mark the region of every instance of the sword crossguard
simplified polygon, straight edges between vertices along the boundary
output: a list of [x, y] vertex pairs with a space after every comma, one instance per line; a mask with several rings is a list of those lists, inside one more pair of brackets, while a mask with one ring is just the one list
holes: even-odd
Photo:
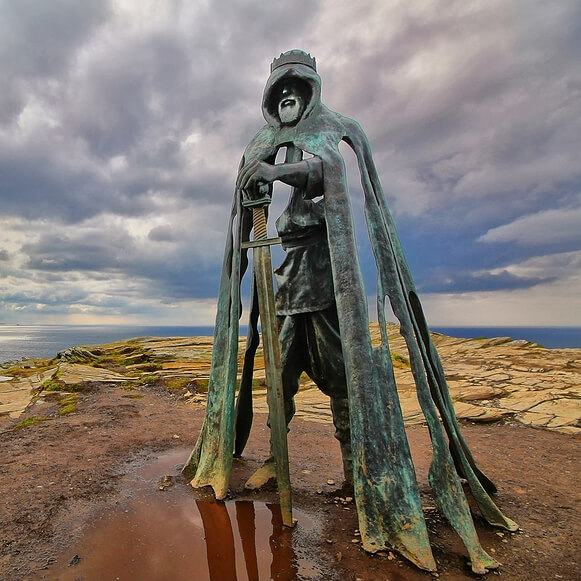
[[281, 244], [281, 238], [268, 238], [266, 214], [266, 206], [270, 204], [271, 198], [268, 196], [260, 200], [254, 200], [242, 203], [246, 207], [252, 208], [253, 218], [253, 222], [254, 240], [242, 241], [241, 246], [244, 249]]

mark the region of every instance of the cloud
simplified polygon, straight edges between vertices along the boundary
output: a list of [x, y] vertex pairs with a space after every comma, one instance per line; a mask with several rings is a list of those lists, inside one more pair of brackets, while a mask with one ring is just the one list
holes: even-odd
[[157, 226], [151, 229], [148, 234], [148, 239], [152, 241], [167, 242], [176, 242], [176, 234], [173, 230], [172, 226], [168, 224], [163, 225]]
[[581, 206], [576, 207], [553, 209], [538, 212], [534, 214], [525, 215], [509, 223], [491, 229], [477, 239], [478, 241], [490, 243], [507, 242], [513, 241], [519, 244], [529, 246], [540, 246], [569, 243], [575, 244], [577, 247], [581, 246]]
[[524, 289], [539, 285], [553, 282], [557, 280], [557, 277], [542, 276], [525, 276], [514, 273], [508, 268], [504, 268], [493, 271], [481, 271], [473, 272], [469, 271], [459, 272], [448, 272], [448, 276], [433, 280], [430, 284], [422, 287], [422, 292], [435, 293], [435, 292], [450, 293], [462, 293], [480, 291], [490, 291], [503, 290]]
[[33, 94], [39, 95], [51, 101], [55, 96], [52, 91], [61, 84], [77, 54], [94, 33], [109, 17], [108, 1], [95, 0], [85, 6], [74, 0], [54, 0], [49, 3], [36, 0], [23, 0], [18, 2], [3, 2], [1, 7], [2, 17], [0, 21], [0, 79], [3, 89], [0, 99], [0, 124], [10, 123], [19, 115]]
[[[578, 161], [578, 140], [581, 133], [580, 8], [577, 2], [442, 0], [400, 2], [320, 0], [303, 5], [281, 3], [124, 0], [91, 2], [22, 0], [0, 4], [0, 286], [0, 320], [30, 312], [30, 322], [63, 315], [68, 320], [134, 320], [138, 317], [188, 321], [189, 311], [206, 320], [217, 291], [234, 180], [243, 149], [264, 122], [259, 107], [271, 59], [289, 48], [303, 48], [315, 55], [323, 81], [323, 99], [328, 106], [360, 121], [370, 138], [376, 161], [418, 287], [437, 305], [436, 296], [519, 295], [538, 305], [538, 293], [559, 289], [579, 264], [564, 257], [581, 249], [578, 232], [581, 167]], [[351, 159], [349, 180], [354, 192], [360, 239], [364, 238], [358, 176]], [[373, 279], [371, 260], [363, 258], [366, 280]], [[566, 262], [567, 268], [551, 268], [543, 261]], [[285, 196], [275, 199], [277, 213], [284, 206]]]

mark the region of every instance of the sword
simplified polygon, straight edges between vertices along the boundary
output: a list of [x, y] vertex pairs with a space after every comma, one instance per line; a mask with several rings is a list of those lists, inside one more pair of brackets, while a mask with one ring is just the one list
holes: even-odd
[[253, 266], [258, 296], [267, 387], [267, 400], [269, 411], [272, 453], [275, 459], [278, 490], [283, 524], [289, 527], [294, 526], [292, 515], [292, 505], [288, 453], [287, 429], [284, 406], [281, 366], [281, 352], [277, 329], [270, 245], [281, 243], [281, 238], [268, 238], [265, 209], [272, 199], [267, 195], [257, 200], [243, 200], [243, 206], [252, 208], [253, 218], [254, 241], [242, 242], [242, 248], [253, 248]]

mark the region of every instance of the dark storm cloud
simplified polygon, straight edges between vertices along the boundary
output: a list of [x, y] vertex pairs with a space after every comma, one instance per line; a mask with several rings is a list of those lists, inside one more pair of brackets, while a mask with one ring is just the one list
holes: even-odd
[[107, 238], [97, 235], [85, 238], [73, 237], [63, 234], [48, 234], [41, 237], [36, 242], [23, 245], [21, 251], [29, 257], [26, 267], [35, 270], [60, 272], [77, 271], [99, 271], [110, 270], [118, 268], [128, 261], [133, 249], [133, 241], [124, 233], [114, 233], [110, 232]]
[[[59, 234], [47, 233], [21, 247], [21, 251], [26, 258], [26, 269], [54, 282], [59, 281], [69, 282], [85, 280], [115, 281], [124, 276], [143, 281], [148, 281], [142, 290], [144, 296], [186, 299], [214, 297], [218, 282], [218, 273], [212, 260], [208, 266], [197, 251], [188, 250], [188, 239], [180, 237], [179, 233], [172, 231], [170, 225], [153, 228], [147, 236], [153, 244], [145, 247], [126, 231], [117, 228], [97, 229]], [[176, 243], [168, 246], [167, 241]]]
[[66, 75], [77, 51], [107, 18], [109, 2], [97, 0], [84, 3], [73, 0], [20, 0], [16, 1], [2, 0], [0, 6], [0, 80], [2, 88], [0, 95], [0, 123], [12, 122], [21, 111], [31, 92], [39, 90], [50, 96], [50, 86], [42, 86], [42, 82], [53, 80], [59, 84], [62, 75]]
[[428, 283], [420, 287], [421, 292], [428, 293], [463, 293], [477, 291], [494, 291], [503, 290], [526, 289], [556, 281], [557, 277], [526, 277], [516, 275], [505, 270], [493, 273], [480, 273], [476, 272], [452, 270], [445, 273], [438, 269], [438, 275], [432, 274]]
[[[451, 205], [467, 198], [477, 207], [489, 204], [497, 209], [497, 224], [508, 218], [549, 205], [559, 206], [573, 184], [581, 182], [576, 152], [581, 131], [581, 89], [579, 24], [581, 17], [578, 4], [571, 2], [557, 6], [532, 2], [516, 2], [493, 5], [451, 2], [430, 4], [423, 14], [401, 19], [399, 28], [371, 51], [362, 36], [356, 39], [363, 56], [347, 65], [351, 83], [343, 87], [341, 105], [353, 109], [369, 132], [375, 149], [383, 163], [382, 171], [386, 183], [393, 183], [391, 169], [406, 180], [397, 179], [392, 192], [396, 199], [395, 208], [401, 213], [424, 214], [423, 219], [439, 220], [444, 213], [460, 216]], [[562, 195], [554, 196], [556, 188]]]
[[[51, 119], [51, 124], [35, 127], [18, 141], [1, 142], [0, 169], [0, 212], [29, 218], [48, 217], [74, 224], [103, 211], [136, 216], [157, 210], [150, 200], [152, 194], [162, 191], [166, 197], [205, 197], [211, 194], [230, 195], [233, 172], [241, 153], [241, 144], [260, 126], [259, 87], [253, 61], [259, 52], [253, 38], [276, 39], [293, 36], [293, 29], [302, 27], [302, 19], [288, 20], [294, 10], [287, 6], [267, 6], [254, 2], [243, 6], [224, 4], [220, 19], [216, 17], [216, 5], [200, 8], [187, 30], [176, 32], [175, 20], [148, 30], [125, 28], [120, 24], [99, 28], [107, 13], [103, 6], [84, 11], [74, 8], [66, 19], [67, 3], [43, 4], [43, 9], [33, 14], [34, 3], [25, 4], [11, 16], [15, 27], [30, 44], [30, 31], [39, 28], [46, 37], [59, 36], [52, 44], [41, 35], [38, 41], [45, 44], [42, 53], [53, 66], [46, 68], [36, 50], [22, 43], [17, 47], [30, 65], [10, 68], [6, 86], [19, 85], [29, 74], [38, 80], [25, 96], [37, 106], [31, 113]], [[182, 144], [192, 132], [200, 136], [194, 156]], [[213, 140], [220, 143], [220, 159], [213, 160], [220, 169], [209, 168]], [[123, 167], [111, 169], [111, 159], [120, 158]], [[80, 50], [84, 39], [92, 41], [91, 50]], [[260, 73], [261, 84], [269, 62], [262, 62]], [[64, 21], [72, 30], [59, 34]], [[249, 120], [248, 110], [253, 109], [256, 121]], [[23, 97], [18, 113], [27, 105]], [[10, 116], [15, 129], [15, 115]]]
[[163, 226], [158, 226], [149, 231], [148, 235], [148, 239], [154, 241], [167, 242], [171, 242], [176, 241], [176, 235], [171, 226], [172, 225], [161, 225]]

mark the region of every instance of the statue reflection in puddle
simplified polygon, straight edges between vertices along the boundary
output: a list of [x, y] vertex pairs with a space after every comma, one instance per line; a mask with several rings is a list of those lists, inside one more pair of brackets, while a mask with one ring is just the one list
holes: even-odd
[[[238, 577], [235, 533], [226, 503], [213, 501], [196, 501], [203, 523], [206, 545], [210, 581], [236, 581]], [[265, 504], [271, 514], [271, 523], [272, 529], [269, 539], [270, 553], [272, 557], [270, 565], [270, 578], [279, 581], [290, 581], [296, 578], [298, 571], [297, 559], [292, 546], [292, 531], [283, 525], [279, 505], [273, 504]], [[265, 567], [265, 563], [259, 561], [256, 542], [256, 520], [255, 507], [253, 501], [235, 501], [236, 526], [242, 548], [245, 569], [248, 581], [256, 581], [260, 579], [259, 571]], [[265, 558], [262, 551], [259, 559]]]

